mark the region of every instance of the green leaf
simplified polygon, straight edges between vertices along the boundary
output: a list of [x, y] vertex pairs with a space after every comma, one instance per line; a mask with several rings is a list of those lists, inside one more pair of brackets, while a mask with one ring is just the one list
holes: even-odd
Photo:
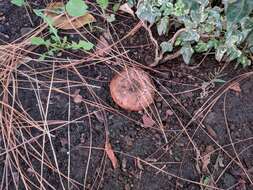
[[145, 1], [141, 2], [137, 8], [136, 14], [140, 20], [147, 21], [151, 24], [155, 23], [156, 19], [161, 16], [161, 12], [160, 11], [157, 7], [153, 6], [152, 5], [149, 1]]
[[251, 65], [251, 60], [246, 57], [246, 56], [243, 55], [239, 57], [237, 61], [238, 61], [238, 63], [242, 64], [243, 68], [244, 67]]
[[103, 10], [107, 8], [109, 4], [109, 1], [107, 0], [96, 0], [97, 4], [101, 7], [100, 8], [104, 9]]
[[88, 7], [84, 1], [82, 0], [69, 0], [67, 4], [66, 5], [66, 10], [69, 15], [75, 17], [77, 17], [85, 15], [87, 12]]
[[208, 48], [208, 49], [215, 48], [216, 49], [220, 44], [220, 42], [219, 41], [215, 39], [210, 39], [212, 40], [209, 40], [207, 44]]
[[25, 0], [11, 0], [11, 3], [15, 5], [20, 7], [26, 4]]
[[112, 9], [115, 14], [119, 9], [121, 4], [120, 3], [116, 3], [114, 4]]
[[173, 9], [174, 11], [173, 6], [174, 5], [170, 2], [165, 2], [167, 3], [162, 3], [162, 6], [160, 7], [160, 11], [163, 12], [163, 16], [168, 16], [173, 14]]
[[227, 0], [224, 0], [226, 14], [228, 25], [230, 25], [234, 23], [238, 23], [241, 19], [247, 16], [252, 12], [253, 8], [253, 1], [251, 0], [235, 0], [231, 1]]
[[194, 48], [194, 50], [198, 53], [200, 53], [208, 51], [209, 47], [208, 49], [208, 44], [202, 41], [198, 42], [198, 43]]
[[82, 49], [87, 51], [91, 50], [94, 46], [95, 45], [90, 42], [82, 40], [81, 40], [77, 43], [73, 41], [71, 45], [71, 48], [75, 50]]
[[190, 9], [188, 8], [186, 3], [182, 0], [178, 0], [175, 4], [174, 11], [174, 15], [177, 16], [183, 16], [188, 14]]
[[194, 51], [190, 44], [186, 44], [188, 45], [183, 46], [180, 51], [180, 52], [183, 57], [185, 63], [188, 64], [190, 63], [190, 60], [194, 52]]
[[168, 30], [169, 18], [166, 16], [162, 18], [157, 25], [157, 29], [158, 33], [160, 36], [166, 34]]
[[192, 30], [191, 29], [187, 30], [186, 32], [184, 32], [180, 35], [181, 39], [185, 42], [189, 42], [193, 41], [198, 42], [200, 38], [200, 36], [196, 30]]
[[227, 50], [227, 48], [225, 46], [221, 45], [218, 47], [217, 47], [215, 55], [216, 60], [220, 62], [222, 59]]
[[237, 47], [233, 46], [234, 47], [230, 47], [227, 51], [227, 55], [229, 56], [229, 61], [232, 61], [238, 58], [242, 55], [242, 53]]
[[160, 44], [161, 50], [162, 48], [162, 53], [171, 52], [173, 49], [173, 45], [169, 42], [163, 42]]
[[34, 45], [40, 46], [41, 45], [48, 45], [48, 41], [45, 41], [43, 38], [39, 37], [32, 37], [31, 40], [31, 44]]

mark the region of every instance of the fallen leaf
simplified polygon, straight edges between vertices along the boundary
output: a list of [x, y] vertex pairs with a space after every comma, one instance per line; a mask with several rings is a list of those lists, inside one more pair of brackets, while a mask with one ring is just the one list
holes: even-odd
[[73, 101], [76, 103], [81, 103], [83, 100], [82, 96], [78, 93], [80, 93], [80, 89], [79, 89], [75, 91], [74, 94]]
[[124, 12], [127, 13], [131, 14], [134, 18], [135, 16], [134, 11], [129, 7], [128, 3], [126, 3], [122, 4], [119, 8], [119, 10]]
[[242, 92], [241, 91], [240, 84], [237, 82], [234, 83], [234, 84], [229, 87], [229, 89], [234, 91], [238, 93]]
[[53, 25], [58, 28], [65, 30], [67, 30], [75, 28], [80, 28], [85, 25], [96, 21], [96, 19], [92, 15], [88, 13], [83, 16], [77, 17], [72, 17], [68, 15], [67, 14], [64, 10], [64, 3], [62, 2], [52, 2], [54, 3], [49, 3], [45, 11], [45, 15], [52, 19], [53, 21]]
[[211, 152], [215, 150], [214, 149], [213, 146], [209, 145], [208, 145], [205, 150], [203, 154], [204, 155], [201, 160], [202, 164], [202, 171], [205, 172], [208, 170], [208, 165], [210, 164]]
[[107, 155], [111, 162], [114, 169], [116, 169], [118, 166], [118, 161], [112, 149], [112, 147], [110, 143], [108, 141], [105, 145], [105, 150]]
[[98, 42], [97, 42], [95, 54], [99, 56], [103, 57], [110, 53], [111, 49], [112, 48], [108, 46], [110, 46], [108, 42], [104, 36], [105, 35], [101, 35]]
[[153, 127], [155, 125], [155, 121], [147, 115], [146, 114], [142, 116], [143, 124], [143, 126], [148, 128], [149, 127]]

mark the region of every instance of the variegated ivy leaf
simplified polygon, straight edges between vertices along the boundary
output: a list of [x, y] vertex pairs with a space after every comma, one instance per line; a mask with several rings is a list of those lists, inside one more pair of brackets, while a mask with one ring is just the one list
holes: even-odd
[[239, 63], [244, 67], [251, 65], [251, 60], [249, 59], [244, 55], [241, 56], [237, 59], [238, 63]]
[[228, 28], [232, 28], [230, 27], [235, 23], [241, 22], [240, 21], [241, 19], [247, 16], [252, 12], [253, 8], [253, 1], [251, 0], [232, 0], [234, 1], [228, 0], [223, 0], [223, 2], [225, 5], [225, 9], [227, 21]]
[[223, 45], [219, 45], [221, 46], [218, 46], [216, 50], [215, 55], [216, 60], [220, 62], [222, 59], [227, 50], [227, 48]]
[[197, 28], [198, 24], [197, 22], [193, 22], [190, 16], [186, 15], [184, 16], [178, 17], [179, 22], [185, 23], [184, 24], [185, 28], [190, 29]]
[[200, 36], [197, 31], [193, 30], [191, 30], [191, 29], [187, 31], [182, 33], [180, 36], [184, 42], [191, 42], [193, 41], [198, 42], [200, 38]]
[[229, 57], [229, 61], [232, 61], [240, 57], [242, 54], [241, 50], [240, 50], [235, 46], [233, 46], [229, 48], [228, 47], [227, 54]]
[[141, 2], [137, 8], [136, 14], [140, 20], [147, 21], [152, 24], [155, 23], [156, 19], [161, 16], [161, 13], [159, 9], [155, 6], [153, 6], [151, 1], [149, 0], [144, 0], [142, 3]]
[[253, 53], [253, 32], [251, 32], [248, 36], [246, 41], [247, 43], [247, 45], [251, 53]]
[[180, 52], [183, 57], [184, 62], [187, 64], [191, 63], [190, 62], [190, 60], [194, 52], [194, 51], [190, 44], [187, 44], [181, 48], [180, 51]]
[[178, 0], [175, 4], [174, 9], [174, 15], [177, 16], [183, 16], [188, 14], [190, 9], [188, 8], [186, 3], [182, 0]]
[[166, 4], [171, 3], [171, 5], [173, 0], [158, 0], [157, 3], [158, 1], [158, 5], [161, 5], [159, 6]]
[[172, 52], [173, 48], [173, 45], [169, 42], [163, 42], [160, 44], [162, 51], [162, 53], [171, 52]]
[[157, 29], [158, 33], [160, 36], [166, 34], [168, 30], [169, 18], [166, 16], [162, 18], [157, 25]]
[[194, 47], [194, 50], [198, 53], [200, 53], [208, 51], [208, 44], [202, 41], [197, 42], [199, 43]]
[[168, 16], [173, 14], [173, 10], [174, 10], [173, 4], [171, 2], [167, 2], [163, 4], [162, 4], [160, 8], [161, 13], [162, 11], [163, 16]]
[[229, 47], [236, 45], [238, 45], [242, 42], [243, 42], [245, 38], [242, 32], [238, 31], [228, 31], [226, 34], [226, 45]]
[[253, 31], [253, 18], [247, 17], [246, 17], [242, 19], [240, 23], [241, 24], [242, 32], [242, 33], [245, 39], [249, 34], [249, 33]]

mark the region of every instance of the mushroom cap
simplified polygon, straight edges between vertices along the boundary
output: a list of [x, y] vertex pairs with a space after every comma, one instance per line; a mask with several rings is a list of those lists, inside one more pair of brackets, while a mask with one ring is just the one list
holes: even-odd
[[110, 89], [111, 95], [116, 104], [125, 109], [129, 111], [139, 111], [149, 106], [154, 100], [154, 96], [155, 92], [154, 87], [152, 81], [148, 75], [148, 74], [143, 71], [144, 70], [133, 68], [126, 68], [128, 69], [124, 70], [115, 76], [112, 80], [110, 84]]

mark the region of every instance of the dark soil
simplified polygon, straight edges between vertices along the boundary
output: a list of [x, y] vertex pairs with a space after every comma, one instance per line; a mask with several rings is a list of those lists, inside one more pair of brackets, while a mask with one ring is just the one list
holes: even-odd
[[[13, 161], [14, 150], [5, 155], [4, 136], [0, 137], [0, 167], [1, 189], [84, 189], [84, 179], [86, 189], [125, 190], [133, 189], [148, 190], [156, 190], [185, 189], [189, 190], [208, 189], [200, 186], [198, 183], [209, 185], [219, 189], [248, 190], [253, 189], [252, 183], [253, 179], [253, 103], [252, 99], [253, 87], [253, 75], [239, 81], [240, 91], [231, 89], [222, 91], [231, 84], [230, 80], [252, 70], [251, 67], [234, 69], [233, 62], [224, 68], [224, 63], [217, 63], [212, 56], [208, 56], [199, 68], [192, 68], [202, 60], [202, 56], [198, 55], [193, 58], [191, 66], [185, 65], [180, 58], [158, 66], [153, 70], [146, 70], [152, 77], [158, 92], [155, 103], [149, 110], [157, 125], [150, 127], [144, 127], [142, 119], [144, 112], [127, 112], [115, 105], [110, 95], [109, 88], [109, 82], [120, 68], [116, 65], [99, 63], [88, 66], [78, 64], [77, 69], [83, 79], [71, 68], [62, 67], [64, 63], [41, 62], [31, 61], [18, 67], [13, 74], [18, 84], [16, 88], [15, 107], [20, 112], [26, 111], [32, 121], [37, 121], [38, 129], [26, 123], [19, 123], [30, 130], [19, 129], [15, 132], [17, 140], [27, 144], [16, 149], [20, 151], [21, 155], [16, 155], [19, 159], [19, 168], [15, 167], [16, 163], [7, 164], [9, 159]], [[40, 23], [40, 19], [29, 12], [34, 25], [30, 23], [26, 10], [10, 4], [8, 0], [2, 0], [0, 4], [0, 35], [2, 42], [12, 42], [34, 28]], [[141, 28], [137, 33], [123, 41], [118, 51], [127, 50], [129, 58], [147, 67], [154, 57], [154, 49], [145, 30]], [[127, 15], [119, 16], [113, 25], [115, 32], [110, 28], [114, 40], [120, 39], [136, 25], [138, 21]], [[109, 128], [109, 139], [118, 161], [118, 166], [115, 170], [103, 149], [106, 141], [105, 134], [105, 128]], [[213, 149], [207, 169], [203, 169], [203, 162], [197, 159], [197, 149], [203, 157], [208, 146]], [[35, 175], [35, 170], [39, 175], [41, 171], [41, 147], [44, 142], [45, 148], [44, 162], [50, 165], [53, 169], [44, 164], [42, 188], [40, 184], [40, 177]], [[210, 83], [210, 76], [221, 70], [218, 78], [227, 81], [226, 83]], [[67, 95], [79, 92], [85, 102], [77, 103]], [[51, 139], [45, 134], [43, 138], [41, 129], [45, 128], [45, 122], [51, 131]], [[53, 67], [55, 69], [52, 87], [61, 90], [67, 94], [58, 91], [48, 90], [51, 84]], [[90, 90], [84, 83], [84, 78], [87, 84], [97, 86], [92, 89], [98, 98], [94, 98]], [[31, 7], [43, 7], [46, 5], [39, 1], [32, 1]], [[20, 172], [31, 181], [25, 185], [22, 179]], [[64, 176], [69, 174], [70, 180], [57, 174], [57, 166]], [[205, 111], [197, 117], [193, 117], [200, 109]], [[94, 34], [98, 39], [102, 31], [95, 31]], [[46, 119], [42, 110], [46, 110], [47, 105], [49, 105]], [[98, 21], [97, 26], [106, 27], [104, 23]], [[35, 52], [42, 53], [43, 49], [37, 48]], [[99, 103], [100, 107], [90, 104], [95, 102]], [[66, 58], [70, 55], [63, 54], [61, 58]], [[163, 124], [164, 134], [159, 126]], [[106, 109], [100, 110], [102, 104]], [[38, 141], [30, 141], [33, 137]], [[9, 85], [12, 92], [12, 85]], [[1, 124], [2, 128], [7, 127]]]

